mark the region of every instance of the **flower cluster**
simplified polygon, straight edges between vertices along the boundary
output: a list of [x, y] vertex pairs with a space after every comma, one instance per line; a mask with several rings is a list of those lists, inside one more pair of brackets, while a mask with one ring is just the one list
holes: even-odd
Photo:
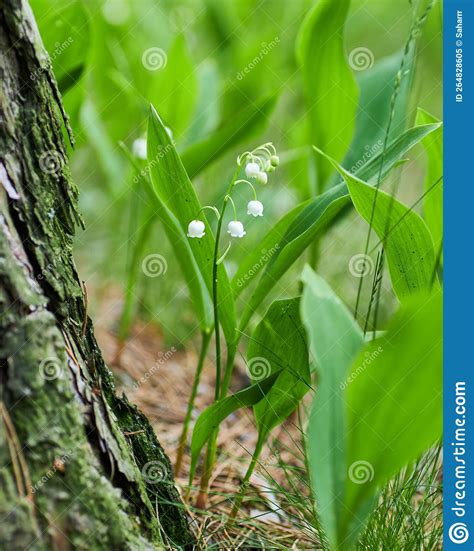
[[[248, 151], [244, 153], [237, 158], [237, 164], [239, 168], [245, 166], [245, 174], [248, 179], [234, 179], [231, 183], [225, 198], [225, 202], [231, 201], [234, 212], [234, 219], [228, 223], [227, 232], [231, 237], [240, 238], [246, 235], [243, 223], [237, 219], [237, 214], [234, 202], [230, 194], [234, 186], [241, 183], [249, 185], [253, 192], [253, 199], [248, 202], [247, 209], [247, 214], [255, 217], [259, 217], [263, 216], [264, 205], [257, 198], [257, 194], [254, 186], [250, 180], [253, 179], [259, 184], [265, 185], [268, 181], [268, 173], [273, 172], [279, 164], [279, 158], [272, 143], [270, 142], [258, 147], [252, 151]], [[205, 236], [205, 225], [203, 221], [196, 219], [189, 222], [187, 236], [191, 238], [201, 238]], [[208, 208], [215, 211], [219, 219], [222, 214], [215, 207], [207, 206], [200, 210]]]

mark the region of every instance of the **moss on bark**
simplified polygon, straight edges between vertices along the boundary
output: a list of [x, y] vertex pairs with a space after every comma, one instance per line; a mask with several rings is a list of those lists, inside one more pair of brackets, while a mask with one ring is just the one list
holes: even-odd
[[170, 463], [146, 418], [123, 397], [117, 397], [112, 376], [104, 362], [94, 336], [92, 323], [87, 317], [82, 287], [72, 259], [72, 236], [81, 220], [77, 210], [77, 190], [69, 174], [63, 130], [69, 131], [48, 57], [43, 48], [30, 8], [25, 0], [4, 0], [0, 6], [0, 71], [2, 78], [0, 97], [1, 132], [0, 137], [0, 410], [0, 540], [7, 549], [162, 549], [167, 546], [192, 548], [193, 540], [173, 479]]

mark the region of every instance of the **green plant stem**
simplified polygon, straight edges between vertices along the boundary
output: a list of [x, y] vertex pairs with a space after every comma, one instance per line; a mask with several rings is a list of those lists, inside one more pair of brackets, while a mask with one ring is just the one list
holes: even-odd
[[[240, 170], [239, 166], [232, 179], [225, 194], [223, 203], [217, 225], [214, 249], [212, 287], [215, 340], [216, 360], [215, 402], [218, 400], [221, 394], [221, 353], [220, 330], [218, 302], [218, 271], [219, 249], [219, 243], [223, 220], [229, 197]], [[197, 501], [197, 507], [201, 509], [205, 507], [209, 483], [215, 461], [217, 446], [217, 439], [218, 431], [216, 430], [211, 437], [208, 444], [205, 461], [200, 483], [200, 490]]]
[[254, 470], [263, 447], [264, 439], [259, 437], [250, 463], [246, 473], [242, 482], [240, 491], [235, 500], [232, 510], [230, 514], [230, 519], [234, 518], [239, 510], [252, 474]]
[[175, 467], [175, 477], [179, 476], [183, 457], [185, 452], [188, 432], [198, 388], [204, 364], [205, 359], [212, 334], [211, 331], [202, 331], [202, 337], [200, 351], [197, 368], [195, 374], [192, 388], [183, 425], [182, 433], [179, 442]]

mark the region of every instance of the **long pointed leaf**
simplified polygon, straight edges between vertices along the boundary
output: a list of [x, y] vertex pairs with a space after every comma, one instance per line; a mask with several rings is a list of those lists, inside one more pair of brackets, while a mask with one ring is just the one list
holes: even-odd
[[436, 258], [434, 250], [432, 237], [423, 219], [415, 212], [382, 190], [374, 188], [351, 174], [335, 161], [321, 152], [325, 157], [329, 159], [345, 180], [349, 190], [351, 198], [357, 211], [373, 228], [384, 245], [393, 287], [399, 299], [403, 300], [409, 295], [419, 291], [429, 291], [433, 283]]
[[225, 418], [233, 412], [243, 407], [253, 406], [261, 400], [271, 389], [281, 372], [280, 370], [273, 373], [268, 377], [249, 387], [241, 391], [231, 395], [216, 402], [203, 411], [198, 418], [193, 431], [191, 445], [191, 457], [190, 480], [193, 477], [196, 467], [200, 452], [215, 430]]
[[[189, 222], [196, 218], [201, 208], [198, 198], [166, 129], [155, 110], [151, 106], [148, 134], [148, 164], [150, 168], [153, 187], [156, 194], [178, 221], [181, 230], [180, 235], [186, 240], [187, 227]], [[227, 343], [233, 345], [235, 338], [235, 308], [229, 281], [222, 265], [218, 269], [218, 306], [222, 325]], [[214, 241], [211, 229], [204, 215], [201, 212], [200, 217], [206, 224], [206, 235], [200, 239], [190, 239], [189, 244], [197, 264], [208, 289], [212, 294], [212, 273]]]

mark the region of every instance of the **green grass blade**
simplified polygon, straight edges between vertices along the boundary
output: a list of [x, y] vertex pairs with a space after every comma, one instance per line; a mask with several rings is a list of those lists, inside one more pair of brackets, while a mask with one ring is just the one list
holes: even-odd
[[[343, 39], [344, 27], [351, 0], [321, 0], [310, 11], [303, 23], [298, 37], [297, 54], [302, 70], [311, 133], [309, 142], [315, 144], [340, 161], [346, 152], [352, 138], [358, 95], [358, 88], [348, 62]], [[325, 159], [314, 156], [311, 160], [315, 163], [316, 173], [316, 189], [320, 192], [326, 187], [333, 168]]]
[[364, 344], [363, 333], [346, 307], [323, 279], [314, 273], [310, 267], [306, 266], [302, 277], [305, 287], [301, 303], [301, 315], [307, 331], [312, 353], [316, 362], [318, 375], [317, 390], [314, 398], [308, 425], [308, 448], [311, 481], [321, 522], [331, 543], [337, 543], [338, 524], [343, 511], [345, 468], [345, 420], [344, 387], [348, 371], [355, 357]]
[[[354, 136], [348, 153], [341, 164], [350, 172], [355, 173], [365, 163], [381, 152], [386, 130], [390, 116], [391, 102], [397, 76], [404, 53], [403, 50], [376, 62], [372, 68], [359, 73], [358, 82], [361, 90], [357, 112]], [[389, 143], [404, 131], [406, 126], [412, 79], [405, 76], [401, 83], [394, 109], [389, 139]], [[405, 75], [413, 71], [415, 49], [411, 48], [407, 55]], [[417, 125], [436, 121], [417, 121]]]

